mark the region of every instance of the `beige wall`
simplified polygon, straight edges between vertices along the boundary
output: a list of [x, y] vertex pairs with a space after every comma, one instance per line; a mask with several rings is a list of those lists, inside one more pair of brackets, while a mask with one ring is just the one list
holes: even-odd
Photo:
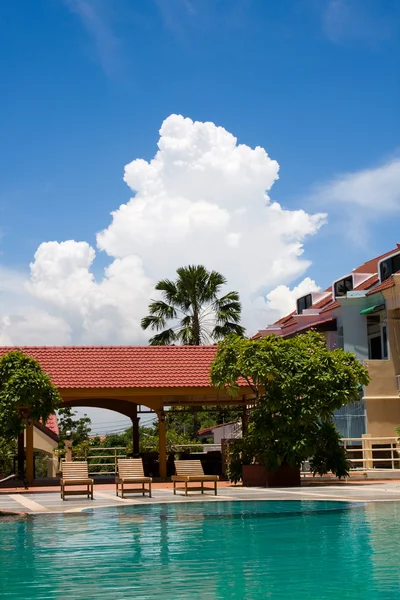
[[395, 367], [392, 360], [368, 360], [363, 362], [368, 370], [371, 380], [370, 384], [367, 387], [365, 393], [366, 398], [371, 397], [381, 397], [385, 398], [394, 396], [398, 397], [400, 402], [400, 395], [397, 388]]
[[377, 399], [379, 400], [366, 399], [367, 425], [367, 432], [373, 437], [392, 437], [396, 436], [396, 428], [400, 426], [400, 398], [396, 399]]
[[396, 435], [395, 430], [400, 424], [400, 394], [397, 388], [395, 367], [392, 360], [367, 360], [364, 364], [368, 369], [371, 379], [371, 383], [366, 387], [365, 395], [367, 418], [367, 433], [374, 437], [392, 437]]

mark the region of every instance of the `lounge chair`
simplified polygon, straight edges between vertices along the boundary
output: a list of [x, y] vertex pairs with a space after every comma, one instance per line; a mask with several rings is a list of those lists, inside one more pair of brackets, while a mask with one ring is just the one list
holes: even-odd
[[[143, 462], [141, 458], [137, 459], [118, 459], [118, 475], [116, 478], [116, 495], [119, 496], [119, 490], [121, 494], [122, 499], [127, 491], [129, 493], [143, 493], [143, 497], [147, 491], [151, 498], [151, 490], [152, 478], [144, 476], [143, 466]], [[140, 488], [125, 487], [131, 484], [141, 484]], [[147, 489], [145, 486], [146, 482], [148, 485]]]
[[[61, 464], [61, 469], [62, 473], [61, 478], [61, 497], [64, 501], [66, 495], [85, 495], [93, 500], [93, 486], [94, 480], [88, 477], [88, 463], [85, 461], [63, 461]], [[66, 487], [71, 486], [78, 486], [86, 486], [86, 490], [67, 490]]]
[[[192, 482], [197, 483], [201, 483], [201, 487], [190, 487], [189, 489], [193, 491], [199, 491], [203, 494], [205, 489], [206, 490], [214, 489], [215, 496], [217, 493], [217, 483], [220, 478], [216, 475], [205, 475], [202, 464], [200, 460], [180, 460], [174, 461], [175, 467], [176, 475], [172, 476], [174, 496], [176, 493], [176, 489], [185, 489], [185, 496], [188, 496], [188, 483]], [[204, 482], [214, 482], [214, 487], [212, 488], [208, 487], [204, 488]], [[176, 482], [185, 482], [185, 488], [176, 488]]]

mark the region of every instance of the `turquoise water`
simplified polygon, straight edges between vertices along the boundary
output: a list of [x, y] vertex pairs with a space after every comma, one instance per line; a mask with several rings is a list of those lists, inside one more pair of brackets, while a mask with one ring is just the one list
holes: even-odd
[[234, 599], [247, 600], [270, 599], [300, 600], [307, 599], [398, 600], [400, 592], [400, 504], [392, 503], [358, 506], [335, 502], [287, 501], [289, 502], [217, 502], [140, 506], [127, 506], [63, 515], [39, 515], [31, 518], [0, 518], [0, 598], [32, 600], [125, 599]]

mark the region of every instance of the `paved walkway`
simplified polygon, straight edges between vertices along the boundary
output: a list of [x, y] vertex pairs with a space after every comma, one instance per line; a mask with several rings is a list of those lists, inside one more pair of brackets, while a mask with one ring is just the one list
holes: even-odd
[[395, 482], [375, 483], [367, 485], [342, 484], [336, 485], [284, 489], [280, 488], [244, 488], [240, 486], [234, 486], [224, 482], [220, 482], [217, 498], [210, 492], [202, 495], [197, 492], [191, 492], [187, 498], [180, 492], [174, 497], [171, 484], [155, 484], [152, 498], [144, 497], [140, 495], [132, 495], [124, 499], [116, 497], [114, 487], [109, 485], [96, 485], [94, 489], [94, 500], [92, 501], [83, 496], [71, 496], [65, 501], [61, 501], [59, 489], [49, 488], [39, 488], [25, 492], [10, 489], [0, 492], [0, 512], [9, 512], [33, 514], [48, 513], [60, 513], [79, 512], [85, 509], [109, 506], [136, 505], [179, 502], [254, 500], [328, 500], [362, 502], [375, 502], [400, 501], [400, 480]]

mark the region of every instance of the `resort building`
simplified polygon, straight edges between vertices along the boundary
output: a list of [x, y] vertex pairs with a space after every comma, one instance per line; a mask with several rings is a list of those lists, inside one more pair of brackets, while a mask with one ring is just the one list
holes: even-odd
[[367, 433], [372, 437], [394, 437], [396, 428], [400, 425], [400, 243], [396, 248], [363, 264], [354, 270], [339, 277], [324, 291], [310, 293], [297, 299], [295, 311], [257, 333], [256, 338], [272, 334], [289, 337], [313, 328], [323, 334], [330, 349], [340, 348], [354, 353], [368, 367], [371, 383], [364, 389], [359, 403], [343, 407], [336, 415], [336, 424], [342, 436], [348, 438], [359, 438]]

